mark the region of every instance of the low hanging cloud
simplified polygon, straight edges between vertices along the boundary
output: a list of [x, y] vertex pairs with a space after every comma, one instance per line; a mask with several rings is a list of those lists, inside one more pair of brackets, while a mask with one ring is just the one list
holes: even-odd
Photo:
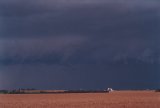
[[[105, 84], [116, 87], [120, 87], [121, 84], [127, 85], [132, 88], [137, 87], [137, 82], [142, 83], [138, 85], [139, 89], [144, 84], [143, 88], [150, 86], [151, 88], [155, 87], [160, 83], [158, 78], [159, 74], [160, 54], [160, 46], [159, 42], [160, 38], [160, 2], [156, 0], [87, 0], [22, 0], [1, 0], [0, 5], [0, 73], [3, 77], [0, 82], [4, 81], [7, 83], [0, 84], [7, 88], [10, 87], [16, 87], [23, 86], [25, 87], [34, 86], [42, 88], [51, 88], [52, 83], [55, 87], [66, 88], [64, 87], [77, 88], [81, 86], [85, 88], [103, 88]], [[18, 79], [25, 79], [25, 83], [19, 83]], [[41, 80], [44, 75], [46, 77], [41, 81]], [[41, 86], [42, 83], [46, 86]], [[26, 80], [30, 78], [30, 81]]]
[[160, 13], [159, 3], [155, 0], [151, 1], [146, 1], [142, 0], [138, 1], [125, 0], [115, 1], [93, 0], [95, 1], [88, 0], [84, 0], [80, 1], [76, 0], [72, 0], [68, 1], [64, 0], [48, 0], [44, 2], [43, 0], [38, 1], [24, 1], [23, 4], [20, 0], [10, 1], [12, 0], [0, 1], [1, 9], [0, 13], [1, 25], [1, 29], [0, 36], [1, 40], [0, 44], [1, 44], [0, 52], [1, 58], [8, 58], [1, 61], [6, 60], [10, 58], [18, 57], [23, 60], [29, 59], [29, 57], [42, 57], [54, 55], [70, 55], [71, 58], [65, 57], [71, 59], [75, 57], [78, 58], [82, 58], [86, 59], [90, 61], [102, 61], [104, 58], [104, 61], [111, 61], [128, 58], [132, 58], [139, 59], [143, 61], [159, 61], [159, 35], [160, 19], [159, 21]]
[[[76, 36], [77, 37], [71, 36], [62, 36], [60, 37], [54, 37], [38, 38], [27, 38], [17, 39], [19, 38], [11, 39], [4, 39], [0, 41], [1, 47], [0, 55], [1, 57], [1, 62], [2, 64], [6, 62], [4, 61], [10, 60], [6, 63], [12, 64], [12, 62], [18, 63], [24, 63], [29, 60], [30, 62], [34, 62], [41, 61], [41, 58], [43, 63], [43, 59], [47, 59], [49, 57], [52, 61], [52, 57], [56, 59], [56, 57], [61, 58], [58, 60], [62, 60], [62, 61], [73, 55], [77, 49], [83, 45], [84, 42], [85, 44], [85, 38]], [[54, 64], [54, 61], [53, 62]]]

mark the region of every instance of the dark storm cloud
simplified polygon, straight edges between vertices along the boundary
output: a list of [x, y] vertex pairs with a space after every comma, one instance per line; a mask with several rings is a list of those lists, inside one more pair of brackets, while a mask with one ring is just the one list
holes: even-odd
[[[88, 43], [86, 43], [88, 49], [95, 49], [99, 52], [106, 52], [102, 50], [107, 50], [106, 53], [109, 52], [109, 55], [113, 55], [113, 53], [122, 53], [119, 51], [114, 51], [119, 49], [123, 52], [132, 54], [136, 56], [137, 54], [132, 53], [144, 53], [136, 50], [146, 50], [155, 49], [158, 45], [159, 33], [159, 28], [160, 24], [158, 3], [155, 1], [145, 1], [141, 0], [140, 2], [136, 1], [121, 1], [117, 2], [113, 1], [85, 1], [74, 1], [66, 2], [61, 0], [59, 1], [51, 1], [47, 0], [43, 5], [42, 2], [30, 1], [21, 2], [18, 0], [14, 2], [6, 1], [2, 1], [1, 6], [2, 23], [1, 36], [2, 38], [25, 38], [30, 37], [31, 39], [34, 38], [44, 37], [41, 39], [37, 39], [42, 41], [43, 43], [47, 42], [47, 38], [43, 41], [43, 38], [48, 37], [61, 37], [62, 41], [65, 36], [68, 37], [68, 40], [72, 38], [69, 37], [71, 35], [78, 38], [85, 38], [84, 37], [88, 39]], [[26, 42], [24, 47], [31, 47], [34, 42], [29, 41], [29, 46]], [[17, 41], [22, 44], [24, 39], [22, 39], [22, 43], [20, 39]], [[34, 51], [29, 51], [29, 53], [34, 53]], [[50, 39], [54, 41], [54, 38]], [[37, 47], [38, 45], [37, 41], [34, 45], [37, 43]], [[44, 50], [43, 46], [41, 50]], [[23, 45], [18, 45], [23, 47]], [[11, 49], [5, 48], [6, 49], [10, 50]]]
[[16, 38], [12, 39], [3, 39], [0, 41], [1, 45], [0, 56], [0, 63], [3, 64], [21, 64], [37, 63], [59, 63], [71, 56], [75, 51], [79, 49], [86, 40], [84, 37], [80, 37], [76, 36], [77, 37], [71, 36], [62, 36], [60, 37], [55, 37], [37, 38], [25, 38], [20, 39]]
[[[20, 1], [22, 0], [0, 0], [0, 64], [1, 68], [0, 71], [1, 88], [16, 87], [22, 86], [23, 87], [28, 87], [33, 86], [41, 88], [51, 88], [52, 83], [55, 88], [77, 88], [81, 87], [86, 88], [103, 88], [104, 84], [120, 88], [120, 85], [125, 85], [121, 88], [137, 88], [156, 87], [160, 82], [157, 76], [159, 76], [160, 46], [159, 41], [160, 29], [160, 3], [155, 0], [137, 0], [133, 1], [129, 0], [117, 0], [113, 1], [109, 0], [84, 0], [80, 1], [76, 0], [48, 0], [44, 1], [28, 0]], [[24, 79], [24, 83], [20, 83], [17, 79], [22, 80]], [[4, 79], [10, 79], [9, 81]]]
[[[11, 3], [6, 1], [1, 3], [1, 20], [2, 22], [1, 37], [11, 37], [16, 36], [23, 37], [34, 36], [55, 35], [64, 34], [68, 34], [97, 35], [112, 35], [113, 32], [117, 30], [117, 29], [122, 32], [130, 25], [129, 30], [139, 30], [135, 27], [142, 27], [146, 25], [144, 24], [150, 20], [154, 21], [148, 26], [154, 26], [157, 21], [159, 14], [159, 9], [157, 9], [159, 5], [153, 2], [146, 3], [140, 5], [139, 2], [131, 2], [133, 1], [127, 2], [123, 1], [119, 2], [100, 1], [90, 1], [86, 2], [82, 1], [82, 2], [71, 1], [67, 3], [61, 0], [59, 1], [51, 1], [47, 0], [43, 5], [41, 2], [31, 1], [27, 1], [23, 2], [17, 1]], [[152, 27], [146, 27], [143, 29], [149, 29], [153, 30]], [[130, 23], [140, 23], [142, 24], [129, 24]], [[121, 28], [124, 30], [118, 29], [123, 26], [128, 26]], [[147, 5], [150, 3], [153, 5]]]

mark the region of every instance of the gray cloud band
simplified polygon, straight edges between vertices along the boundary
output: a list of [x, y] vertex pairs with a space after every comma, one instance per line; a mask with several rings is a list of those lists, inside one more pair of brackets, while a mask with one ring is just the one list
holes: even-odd
[[[59, 49], [66, 51], [65, 48], [58, 48], [60, 47], [74, 45], [77, 41], [82, 42], [81, 49], [85, 49], [84, 46], [88, 48], [89, 52], [81, 50], [82, 55], [92, 52], [93, 59], [97, 57], [97, 60], [101, 60], [101, 57], [108, 59], [111, 58], [113, 59], [129, 57], [148, 59], [148, 57], [152, 56], [159, 55], [159, 47], [158, 41], [160, 32], [159, 31], [160, 24], [158, 2], [154, 1], [150, 1], [146, 2], [142, 0], [139, 2], [129, 0], [125, 1], [122, 0], [118, 2], [112, 1], [99, 1], [101, 2], [93, 1], [71, 1], [66, 3], [65, 1], [47, 1], [43, 4], [40, 3], [44, 2], [26, 1], [23, 3], [18, 0], [14, 2], [8, 1], [1, 1], [1, 27], [0, 32], [1, 42], [1, 58], [5, 58], [4, 55], [11, 58], [17, 56], [24, 58], [33, 57], [31, 56], [38, 55], [45, 56], [56, 52], [55, 48], [59, 50]], [[81, 40], [85, 39], [85, 44]], [[53, 5], [48, 7], [47, 5]], [[150, 5], [147, 3], [151, 3]]]
[[[90, 3], [83, 3], [83, 5], [79, 3], [68, 3], [71, 4], [67, 7], [63, 6], [58, 8], [53, 6], [53, 8], [49, 7], [42, 7], [38, 4], [34, 4], [34, 2], [27, 2], [28, 4], [24, 6], [19, 1], [10, 3], [6, 1], [10, 6], [5, 5], [1, 7], [1, 18], [2, 22], [0, 35], [1, 39], [1, 55], [3, 55], [1, 58], [4, 58], [4, 55], [9, 57], [13, 57], [18, 56], [24, 58], [33, 57], [31, 56], [38, 55], [45, 56], [56, 52], [54, 49], [58, 49], [64, 46], [64, 48], [61, 48], [62, 52], [66, 51], [65, 46], [75, 45], [77, 42], [82, 42], [80, 46], [82, 46], [80, 52], [85, 57], [85, 53], [93, 52], [92, 53], [93, 58], [88, 58], [93, 59], [101, 60], [101, 56], [102, 57], [108, 60], [110, 58], [114, 59], [121, 58], [130, 57], [148, 59], [148, 57], [154, 58], [155, 55], [159, 55], [159, 42], [156, 40], [159, 40], [159, 26], [160, 28], [159, 8], [155, 7], [158, 3], [152, 2], [151, 1], [152, 5], [148, 5], [147, 3], [141, 4], [134, 4], [130, 1], [126, 2], [107, 2], [103, 5], [100, 1], [99, 4]], [[132, 8], [132, 5], [128, 4], [131, 2], [135, 7], [137, 6], [138, 8]], [[85, 40], [85, 44], [81, 41], [81, 40]], [[33, 4], [38, 6], [34, 7], [33, 8]], [[74, 49], [75, 53], [78, 50]], [[142, 5], [143, 7], [138, 6]], [[74, 56], [78, 56], [77, 54]]]

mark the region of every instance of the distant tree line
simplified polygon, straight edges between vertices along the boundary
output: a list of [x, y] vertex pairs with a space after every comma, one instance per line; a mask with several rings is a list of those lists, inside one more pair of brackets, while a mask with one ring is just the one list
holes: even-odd
[[[32, 88], [23, 89], [25, 88], [18, 88], [20, 89], [10, 90], [0, 90], [0, 94], [36, 94], [34, 93], [39, 94], [44, 94], [59, 93], [103, 93], [107, 92], [108, 93], [114, 90], [111, 89], [110, 91], [110, 88], [106, 90], [63, 90], [65, 91], [61, 90], [39, 90]], [[156, 89], [155, 92], [160, 92], [160, 89]]]
[[28, 88], [26, 89], [22, 88], [18, 88], [20, 89], [8, 90], [0, 90], [0, 94], [23, 94], [23, 91], [28, 90], [37, 90], [33, 88]]
[[160, 92], [160, 89], [158, 89], [154, 91], [159, 92]]
[[8, 94], [10, 92], [7, 90], [0, 90], [0, 94]]

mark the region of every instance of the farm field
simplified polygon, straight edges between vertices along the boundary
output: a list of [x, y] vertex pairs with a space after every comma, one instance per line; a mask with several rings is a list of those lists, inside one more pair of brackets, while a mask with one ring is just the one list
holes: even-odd
[[148, 91], [113, 91], [115, 92], [107, 93], [78, 93], [58, 94], [0, 94], [0, 108], [160, 108], [160, 92]]

